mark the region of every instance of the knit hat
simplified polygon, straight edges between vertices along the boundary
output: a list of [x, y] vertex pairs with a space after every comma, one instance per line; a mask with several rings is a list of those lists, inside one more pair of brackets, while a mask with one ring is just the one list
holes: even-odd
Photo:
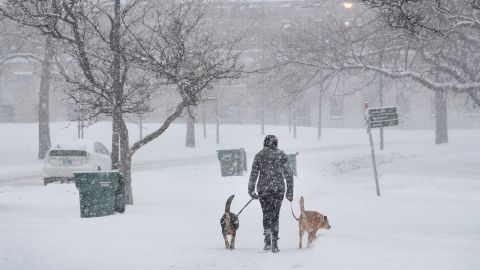
[[278, 146], [278, 140], [276, 136], [272, 135], [267, 135], [264, 140], [264, 147], [275, 148]]

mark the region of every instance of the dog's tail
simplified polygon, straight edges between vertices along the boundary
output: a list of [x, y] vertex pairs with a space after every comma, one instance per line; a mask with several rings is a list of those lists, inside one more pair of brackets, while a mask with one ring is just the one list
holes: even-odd
[[225, 213], [230, 213], [230, 209], [231, 203], [232, 202], [235, 195], [231, 195], [227, 200], [226, 202], [225, 209]]
[[301, 214], [304, 215], [305, 215], [304, 199], [303, 196], [300, 198], [300, 206]]
[[301, 218], [297, 218], [294, 213], [292, 204], [290, 201], [291, 207], [291, 211], [293, 218], [297, 221], [301, 220], [299, 219]]

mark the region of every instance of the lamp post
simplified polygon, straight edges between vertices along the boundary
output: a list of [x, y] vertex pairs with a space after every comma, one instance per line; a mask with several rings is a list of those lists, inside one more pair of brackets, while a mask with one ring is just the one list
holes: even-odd
[[[343, 7], [347, 10], [349, 10], [353, 8], [353, 3], [348, 1], [347, 2], [343, 2]], [[344, 26], [346, 27], [350, 27], [351, 26], [351, 22], [347, 20], [347, 21], [344, 22]]]
[[353, 7], [353, 3], [351, 2], [343, 2], [343, 4], [344, 8], [349, 9], [351, 9]]

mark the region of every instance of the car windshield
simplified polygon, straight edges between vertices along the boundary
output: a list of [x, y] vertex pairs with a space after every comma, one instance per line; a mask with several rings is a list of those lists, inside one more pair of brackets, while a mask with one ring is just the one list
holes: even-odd
[[52, 156], [87, 156], [87, 152], [82, 150], [51, 150], [49, 155]]

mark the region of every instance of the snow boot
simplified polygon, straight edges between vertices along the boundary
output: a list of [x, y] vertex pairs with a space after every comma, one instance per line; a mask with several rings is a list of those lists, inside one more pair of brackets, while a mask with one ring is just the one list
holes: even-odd
[[264, 250], [271, 250], [272, 247], [271, 242], [271, 231], [269, 230], [265, 230], [264, 235], [265, 235], [264, 244], [265, 242]]
[[272, 243], [271, 250], [273, 253], [277, 253], [281, 250], [278, 249], [278, 232], [273, 232], [272, 237]]

